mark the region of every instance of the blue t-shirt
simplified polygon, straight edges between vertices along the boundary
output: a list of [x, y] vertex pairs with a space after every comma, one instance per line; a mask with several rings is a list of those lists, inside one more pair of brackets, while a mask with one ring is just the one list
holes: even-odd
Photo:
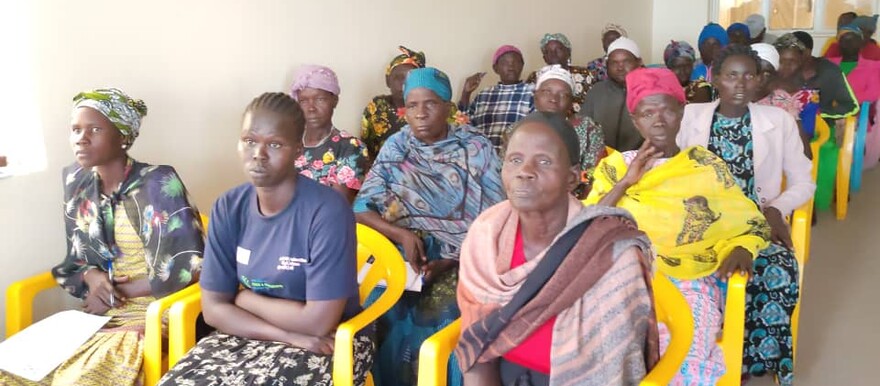
[[211, 216], [200, 284], [204, 290], [236, 294], [240, 284], [261, 295], [298, 301], [348, 299], [343, 318], [348, 318], [359, 312], [357, 272], [355, 220], [351, 207], [342, 195], [303, 176], [298, 176], [295, 194], [288, 207], [278, 214], [268, 217], [259, 213], [255, 188], [249, 183], [237, 187], [223, 194], [214, 205]]

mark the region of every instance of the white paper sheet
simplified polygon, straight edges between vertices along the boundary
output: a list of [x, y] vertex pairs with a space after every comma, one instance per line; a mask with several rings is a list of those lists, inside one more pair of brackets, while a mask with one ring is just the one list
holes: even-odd
[[[407, 276], [405, 289], [406, 291], [421, 292], [423, 283], [423, 275], [416, 272], [408, 262], [404, 263], [407, 272]], [[371, 256], [369, 260], [364, 264], [358, 274], [358, 283], [362, 283], [367, 274], [372, 266], [372, 264], [374, 257]], [[377, 287], [388, 287], [384, 279], [377, 283]]]
[[111, 317], [97, 316], [74, 310], [70, 310], [57, 313], [32, 325], [0, 343], [0, 369], [36, 382], [41, 380], [76, 352], [79, 347], [87, 341], [103, 326], [109, 321]]

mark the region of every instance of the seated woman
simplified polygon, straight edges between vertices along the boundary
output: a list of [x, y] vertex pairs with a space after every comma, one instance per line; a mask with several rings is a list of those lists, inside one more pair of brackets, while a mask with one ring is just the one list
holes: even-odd
[[[198, 280], [204, 244], [200, 216], [189, 200], [187, 191], [173, 167], [162, 165], [151, 165], [135, 161], [127, 154], [140, 132], [141, 121], [148, 111], [143, 101], [134, 99], [116, 88], [89, 90], [75, 96], [69, 136], [76, 162], [63, 170], [64, 192], [64, 214], [68, 255], [51, 271], [61, 287], [83, 301], [83, 310], [91, 314], [110, 316], [110, 321], [72, 356], [38, 384], [0, 370], [0, 385], [101, 385], [111, 383], [115, 385], [141, 384], [142, 347], [146, 309], [153, 300], [181, 289]], [[112, 266], [112, 278], [108, 273]]]
[[607, 23], [601, 33], [601, 42], [603, 50], [603, 55], [600, 57], [593, 60], [587, 64], [586, 68], [594, 74], [595, 76], [594, 82], [599, 82], [608, 79], [607, 68], [607, 56], [609, 47], [617, 38], [624, 37], [628, 37], [627, 31], [622, 26], [612, 23]]
[[650, 293], [651, 245], [630, 215], [623, 210], [601, 206], [585, 206], [569, 193], [578, 180], [579, 149], [571, 126], [562, 114], [535, 112], [516, 125], [507, 141], [502, 176], [508, 199], [484, 212], [473, 224], [462, 247], [458, 300], [462, 315], [462, 332], [455, 353], [465, 374], [465, 386], [521, 385], [637, 385], [658, 360], [657, 326]]
[[[759, 206], [771, 227], [771, 245], [760, 252], [753, 265], [754, 271], [747, 288], [746, 321], [745, 327], [747, 333], [744, 351], [743, 368], [747, 373], [758, 376], [773, 372], [781, 384], [790, 385], [792, 381], [793, 358], [790, 319], [798, 298], [798, 265], [793, 251], [789, 228], [784, 218], [811, 198], [815, 190], [811, 175], [811, 161], [805, 156], [795, 119], [780, 109], [752, 104], [758, 84], [758, 71], [760, 59], [749, 47], [732, 46], [725, 49], [715, 61], [713, 84], [719, 92], [720, 99], [714, 103], [686, 105], [677, 143], [680, 147], [703, 146], [725, 161], [736, 183], [748, 197]], [[783, 190], [783, 174], [786, 185]]]
[[[298, 173], [292, 162], [301, 154], [305, 122], [304, 113], [295, 101], [284, 93], [266, 93], [251, 101], [244, 113], [238, 151], [248, 182], [224, 193], [214, 204], [201, 282], [203, 314], [206, 322], [218, 331], [203, 339], [162, 378], [161, 385], [293, 384], [304, 385], [326, 385], [332, 382], [332, 355], [335, 330], [340, 323], [359, 312], [354, 214], [345, 199], [328, 188]], [[357, 384], [362, 384], [372, 362], [374, 343], [369, 333], [356, 336], [354, 373]]]
[[[573, 83], [571, 114], [576, 114], [580, 112], [581, 106], [584, 103], [587, 93], [593, 85], [599, 81], [597, 72], [581, 66], [575, 66], [571, 64], [572, 45], [567, 36], [561, 33], [547, 33], [543, 37], [540, 43], [540, 48], [545, 62], [547, 66], [559, 65], [572, 75]], [[525, 82], [536, 84], [537, 80], [537, 71], [531, 73]]]
[[684, 41], [677, 41], [673, 40], [666, 47], [664, 51], [664, 62], [668, 68], [674, 72], [685, 92], [687, 103], [703, 103], [712, 101], [714, 91], [710, 83], [701, 78], [695, 80], [691, 80], [691, 75], [693, 71], [696, 58], [695, 51], [691, 45]]
[[336, 74], [330, 68], [314, 65], [305, 65], [298, 69], [289, 95], [298, 102], [304, 113], [305, 119], [305, 132], [303, 138], [304, 151], [295, 162], [296, 168], [305, 176], [331, 187], [352, 202], [363, 181], [367, 160], [367, 151], [365, 146], [360, 140], [344, 131], [337, 129], [332, 122], [333, 113], [337, 105], [340, 89]]
[[[627, 78], [627, 106], [637, 127], [646, 140], [639, 150], [615, 154], [605, 159], [597, 169], [595, 188], [586, 202], [620, 207], [629, 211], [650, 239], [659, 258], [657, 268], [677, 286], [690, 305], [694, 320], [694, 340], [684, 364], [671, 385], [714, 385], [725, 372], [723, 353], [715, 341], [722, 327], [725, 298], [725, 282], [735, 271], [750, 272], [753, 258], [768, 244], [769, 228], [760, 211], [735, 184], [723, 161], [703, 147], [697, 146], [681, 150], [674, 141], [682, 118], [685, 97], [674, 74], [664, 69], [643, 69], [632, 72]], [[661, 332], [661, 343], [664, 347], [670, 338], [664, 328]]]
[[[782, 72], [781, 55], [775, 46], [765, 43], [757, 43], [750, 46], [756, 52], [761, 61], [759, 69], [759, 84], [753, 101], [759, 105], [779, 107], [787, 112], [797, 122], [805, 154], [808, 158], [812, 160], [812, 153], [810, 145], [811, 138], [803, 129], [801, 122], [801, 114], [808, 103], [812, 102], [817, 93], [813, 90], [804, 88], [802, 81], [798, 82], [800, 70], [794, 60], [801, 55], [793, 55], [789, 52], [786, 58], [786, 69]], [[786, 34], [776, 42], [790, 45], [793, 42], [801, 43], [791, 34]]]
[[834, 63], [838, 64], [845, 75], [855, 96], [859, 103], [869, 102], [871, 110], [868, 117], [872, 120], [869, 124], [870, 130], [877, 130], [877, 122], [873, 121], [877, 106], [877, 102], [880, 98], [880, 61], [868, 59], [865, 55], [866, 44], [860, 28], [855, 25], [846, 25], [839, 28], [838, 37], [841, 57], [828, 58]]
[[[378, 155], [354, 203], [358, 221], [375, 229], [397, 244], [414, 270], [423, 274], [425, 286], [418, 292], [406, 292], [396, 305], [380, 319], [379, 332], [382, 341], [373, 374], [377, 385], [390, 386], [416, 385], [418, 351], [423, 341], [460, 316], [455, 301], [459, 251], [468, 228], [479, 213], [505, 198], [500, 179], [500, 165], [491, 142], [468, 126], [452, 126], [447, 121], [451, 105], [452, 90], [447, 75], [434, 68], [411, 70], [404, 87], [408, 125], [389, 138]], [[461, 376], [457, 365], [451, 364], [449, 379], [451, 385], [461, 385]], [[368, 303], [382, 294], [379, 289], [370, 296]]]
[[559, 65], [543, 67], [538, 73], [535, 94], [535, 104], [536, 110], [542, 112], [563, 114], [568, 119], [577, 135], [579, 147], [579, 156], [578, 165], [581, 172], [580, 181], [573, 191], [578, 198], [585, 198], [590, 189], [593, 171], [599, 160], [605, 156], [605, 146], [602, 128], [589, 117], [571, 114], [571, 107], [573, 103], [572, 91], [574, 84], [570, 73]]
[[[361, 138], [368, 148], [369, 162], [373, 163], [385, 141], [403, 128], [406, 124], [403, 88], [405, 79], [411, 70], [426, 67], [426, 58], [424, 52], [416, 52], [399, 45], [401, 53], [391, 60], [385, 71], [385, 82], [391, 93], [387, 95], [380, 95], [373, 98], [364, 109], [361, 122]], [[453, 106], [449, 111], [448, 122], [456, 125], [468, 123], [468, 116]]]

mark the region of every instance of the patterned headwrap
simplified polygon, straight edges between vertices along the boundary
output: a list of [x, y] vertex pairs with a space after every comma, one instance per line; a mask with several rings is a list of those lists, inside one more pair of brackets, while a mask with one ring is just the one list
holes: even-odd
[[395, 67], [405, 64], [411, 65], [417, 68], [424, 68], [426, 65], [426, 58], [424, 53], [420, 51], [413, 51], [403, 46], [399, 46], [399, 49], [402, 53], [394, 57], [386, 69], [386, 75], [390, 75]]
[[604, 39], [605, 34], [613, 31], [618, 33], [619, 34], [623, 37], [628, 37], [627, 31], [621, 26], [617, 24], [612, 23], [608, 23], [602, 31], [601, 35]]
[[838, 28], [837, 37], [839, 41], [845, 34], [851, 33], [856, 34], [859, 38], [863, 37], [862, 31], [854, 22], [849, 24], [845, 25]]
[[626, 77], [626, 104], [630, 113], [633, 113], [639, 102], [646, 97], [660, 94], [663, 95], [670, 95], [683, 104], [686, 102], [684, 91], [677, 77], [671, 70], [663, 68], [640, 68], [630, 72]]
[[703, 42], [709, 38], [713, 38], [717, 39], [720, 43], [722, 47], [729, 45], [729, 40], [728, 35], [724, 28], [720, 25], [716, 23], [709, 23], [704, 27], [699, 35], [698, 42], [698, 46], [702, 45]]
[[696, 54], [694, 48], [688, 43], [684, 41], [678, 41], [672, 40], [666, 47], [663, 55], [664, 63], [669, 67], [671, 67], [671, 62], [680, 57], [685, 57], [695, 61], [696, 59]]
[[450, 81], [447, 75], [438, 69], [430, 67], [426, 68], [421, 68], [413, 70], [407, 76], [404, 86], [404, 99], [406, 99], [409, 93], [413, 90], [420, 88], [427, 88], [433, 92], [444, 101], [449, 102], [452, 97], [452, 91]]
[[786, 33], [777, 39], [773, 44], [777, 50], [781, 52], [782, 50], [787, 49], [796, 49], [802, 52], [806, 51], [807, 49], [806, 45], [792, 33]]
[[859, 16], [854, 19], [852, 23], [859, 27], [862, 31], [876, 31], [877, 28], [878, 18], [880, 15], [876, 15], [870, 16]]
[[749, 28], [746, 24], [740, 23], [733, 23], [728, 27], [727, 31], [728, 35], [734, 32], [738, 31], [742, 32], [747, 39], [751, 39], [751, 36]]
[[147, 107], [142, 100], [132, 98], [119, 89], [113, 88], [103, 88], [79, 93], [73, 99], [74, 104], [73, 110], [83, 107], [88, 107], [98, 111], [110, 120], [122, 135], [125, 146], [130, 146], [138, 136], [142, 118], [147, 115]]
[[340, 94], [340, 88], [337, 76], [330, 68], [318, 65], [303, 65], [296, 71], [294, 83], [291, 85], [290, 95], [294, 100], [298, 101], [298, 92], [306, 88], [320, 89], [331, 93], [337, 96]]
[[569, 40], [564, 34], [560, 33], [553, 33], [555, 34], [546, 33], [543, 37], [540, 43], [540, 49], [543, 51], [545, 47], [549, 42], [553, 41], [557, 41], [570, 50], [573, 48]]

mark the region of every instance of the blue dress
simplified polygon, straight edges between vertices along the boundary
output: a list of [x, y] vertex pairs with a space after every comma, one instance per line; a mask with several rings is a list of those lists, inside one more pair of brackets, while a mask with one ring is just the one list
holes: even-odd
[[[791, 385], [793, 381], [793, 343], [791, 331], [791, 319], [799, 294], [797, 261], [792, 250], [777, 244], [772, 244], [758, 254], [753, 263], [753, 273], [747, 288], [743, 373], [760, 376], [770, 373], [776, 374], [781, 385]], [[716, 112], [713, 121], [707, 148], [726, 162], [734, 179], [746, 195], [757, 204], [759, 199], [756, 193], [751, 118], [749, 112], [739, 118], [728, 118]]]

